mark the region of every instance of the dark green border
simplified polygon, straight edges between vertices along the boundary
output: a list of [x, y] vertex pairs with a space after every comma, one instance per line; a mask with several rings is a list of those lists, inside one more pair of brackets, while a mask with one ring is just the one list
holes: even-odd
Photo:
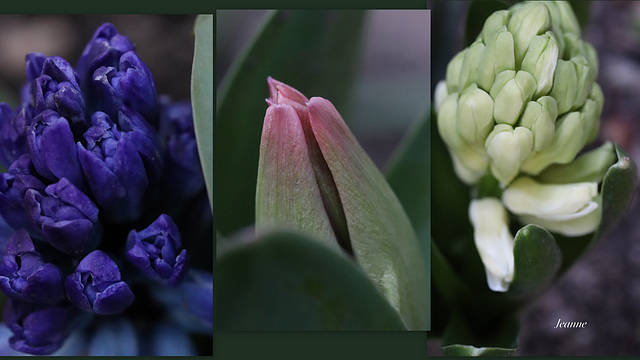
[[383, 359], [388, 360], [409, 360], [426, 358], [426, 332], [378, 332], [364, 333], [356, 332], [332, 333], [328, 332], [288, 333], [247, 333], [217, 332], [214, 351], [214, 358], [223, 360], [232, 359], [273, 359], [286, 360], [290, 359], [303, 360], [340, 360], [347, 359], [358, 360], [362, 359], [371, 360]]

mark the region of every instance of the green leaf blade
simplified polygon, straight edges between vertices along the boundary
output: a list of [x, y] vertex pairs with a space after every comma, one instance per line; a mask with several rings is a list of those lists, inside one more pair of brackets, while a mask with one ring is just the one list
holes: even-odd
[[233, 248], [220, 255], [217, 262], [216, 289], [216, 299], [217, 307], [216, 322], [218, 329], [230, 331], [317, 331], [354, 330], [363, 331], [376, 330], [392, 331], [407, 330], [399, 316], [364, 273], [348, 258], [320, 243], [303, 235], [283, 232], [272, 232], [262, 236], [253, 242]]
[[195, 35], [195, 44], [191, 83], [191, 98], [196, 138], [200, 160], [210, 203], [213, 211], [213, 143], [214, 139], [213, 128], [213, 34], [213, 15], [199, 15], [196, 19], [194, 31]]
[[553, 236], [544, 228], [534, 225], [527, 225], [518, 231], [515, 237], [514, 254], [514, 279], [508, 292], [508, 296], [521, 299], [529, 297], [541, 291], [549, 285], [561, 267], [562, 261], [562, 254]]

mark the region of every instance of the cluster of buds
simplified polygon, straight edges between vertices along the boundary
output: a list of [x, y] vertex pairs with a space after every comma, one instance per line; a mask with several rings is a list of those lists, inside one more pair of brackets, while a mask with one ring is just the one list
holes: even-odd
[[[64, 58], [34, 53], [26, 56], [27, 83], [23, 87], [21, 103], [15, 111], [5, 104], [0, 104], [0, 161], [9, 171], [0, 175], [0, 215], [15, 232], [2, 245], [2, 263], [0, 267], [0, 288], [9, 298], [3, 319], [13, 334], [9, 342], [13, 349], [33, 354], [50, 354], [59, 348], [71, 332], [79, 329], [78, 320], [90, 314], [105, 315], [123, 314], [135, 302], [137, 290], [147, 295], [151, 287], [164, 286], [176, 289], [187, 279], [189, 258], [174, 220], [162, 211], [174, 212], [205, 191], [198, 159], [190, 103], [171, 103], [167, 98], [157, 96], [151, 72], [137, 54], [133, 43], [109, 23], [98, 28], [74, 68]], [[161, 192], [174, 193], [164, 200], [158, 196]]]
[[[497, 11], [487, 18], [476, 40], [452, 59], [447, 67], [446, 78], [436, 86], [435, 97], [438, 130], [450, 153], [456, 174], [467, 185], [476, 185], [485, 175], [495, 178], [504, 192], [500, 201], [473, 200], [468, 214], [476, 230], [476, 245], [486, 268], [489, 287], [495, 291], [506, 291], [513, 275], [513, 236], [508, 233], [508, 216], [504, 207], [527, 223], [535, 223], [564, 235], [575, 236], [593, 232], [599, 224], [601, 209], [597, 184], [605, 173], [598, 178], [569, 180], [567, 167], [584, 167], [585, 161], [573, 166], [580, 151], [597, 137], [603, 104], [603, 94], [596, 80], [598, 68], [597, 56], [593, 47], [581, 39], [581, 30], [575, 15], [567, 1], [521, 2], [507, 10]], [[613, 152], [610, 143], [589, 156], [603, 158], [606, 166], [613, 164]], [[496, 223], [492, 230], [487, 230], [487, 223], [480, 224], [481, 213], [492, 209]]]

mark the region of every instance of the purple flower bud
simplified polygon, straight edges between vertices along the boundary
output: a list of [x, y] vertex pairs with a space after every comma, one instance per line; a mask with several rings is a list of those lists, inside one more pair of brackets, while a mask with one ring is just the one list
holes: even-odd
[[95, 250], [82, 259], [74, 272], [67, 277], [65, 285], [68, 299], [75, 305], [81, 309], [103, 315], [110, 315], [120, 313], [130, 306], [134, 300], [134, 295], [127, 284], [121, 280], [121, 275], [117, 265], [107, 254], [99, 250]]
[[152, 124], [156, 124], [157, 114], [157, 103], [155, 86], [152, 75], [148, 68], [137, 55], [133, 50], [122, 55], [117, 68], [113, 67], [102, 67], [95, 70], [93, 77], [94, 86], [99, 89], [100, 99], [99, 97], [100, 109], [114, 117], [117, 115], [123, 105], [139, 113], [143, 116]]
[[163, 163], [163, 159], [161, 155], [161, 146], [156, 132], [150, 124], [138, 113], [124, 106], [118, 114], [118, 124], [123, 137], [130, 137], [132, 141], [139, 153], [143, 161], [148, 178], [150, 183], [154, 182], [159, 179], [162, 173]]
[[26, 113], [26, 109], [19, 109], [17, 113], [14, 113], [10, 106], [5, 103], [0, 103], [0, 163], [7, 168], [20, 156], [27, 152], [27, 148], [25, 136], [25, 129], [27, 124]]
[[33, 227], [26, 213], [24, 202], [24, 198], [27, 190], [32, 189], [42, 193], [45, 189], [45, 184], [38, 178], [33, 165], [28, 154], [24, 154], [9, 167], [9, 172], [0, 174], [0, 214], [10, 227], [16, 230], [22, 228], [33, 230]]
[[165, 145], [165, 162], [163, 178], [164, 188], [173, 199], [189, 199], [204, 189], [204, 181], [195, 136], [191, 105], [189, 101], [171, 103], [168, 98], [161, 98], [159, 133]]
[[42, 176], [52, 182], [56, 181], [61, 178], [65, 177], [77, 187], [85, 190], [84, 177], [79, 164], [76, 145], [72, 131], [66, 118], [60, 116], [56, 111], [50, 110], [46, 110], [33, 118], [32, 123], [27, 129], [26, 134], [28, 150], [35, 169]]
[[0, 265], [0, 289], [8, 296], [15, 299], [38, 303], [55, 304], [65, 299], [63, 280], [61, 272], [55, 265], [48, 263], [36, 249], [29, 235], [26, 230], [22, 229], [15, 232], [11, 237], [4, 251]]
[[78, 61], [76, 68], [82, 83], [88, 85], [92, 83], [93, 75], [94, 71], [100, 67], [116, 67], [118, 64], [122, 55], [127, 52], [135, 50], [135, 47], [127, 37], [119, 34], [113, 25], [109, 23], [105, 23], [98, 28], [84, 49]]
[[33, 80], [33, 86], [32, 91], [35, 109], [35, 115], [47, 109], [55, 110], [61, 116], [69, 120], [73, 126], [83, 130], [87, 125], [85, 121], [85, 104], [83, 95], [79, 86], [77, 76], [72, 66], [64, 59], [60, 57], [55, 56], [46, 58], [42, 66], [42, 74]]
[[44, 63], [46, 59], [46, 55], [39, 53], [31, 53], [26, 55], [25, 59], [26, 65], [26, 71], [27, 83], [32, 83], [38, 76], [42, 75], [42, 71]]
[[146, 275], [151, 278], [162, 280], [172, 286], [177, 286], [183, 280], [188, 268], [188, 258], [186, 249], [180, 250], [182, 245], [180, 234], [176, 225], [169, 216], [163, 214], [147, 228], [138, 232], [133, 230], [128, 234], [126, 258]]
[[86, 148], [81, 143], [77, 144], [80, 162], [90, 188], [99, 206], [104, 209], [103, 215], [111, 222], [133, 221], [141, 215], [143, 194], [148, 185], [147, 175], [141, 157], [129, 136], [122, 136], [107, 114], [100, 112], [95, 112], [92, 117], [92, 126], [85, 132]]
[[98, 244], [101, 233], [101, 229], [98, 222], [98, 210], [94, 203], [81, 191], [66, 179], [62, 178], [58, 182], [48, 186], [44, 190], [45, 194], [32, 189], [25, 192], [25, 208], [28, 216], [47, 242], [57, 249], [67, 254], [85, 253]]
[[36, 355], [48, 355], [60, 348], [72, 329], [75, 316], [77, 312], [72, 306], [54, 306], [43, 304], [37, 304], [10, 299], [7, 303], [4, 310], [4, 322], [15, 335], [9, 339], [10, 346], [15, 350]]

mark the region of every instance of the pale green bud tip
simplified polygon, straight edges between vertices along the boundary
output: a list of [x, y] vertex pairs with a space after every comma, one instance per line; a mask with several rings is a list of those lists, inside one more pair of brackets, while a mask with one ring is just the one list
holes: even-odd
[[511, 183], [509, 187], [503, 192], [502, 201], [510, 212], [521, 216], [526, 222], [530, 222], [569, 236], [583, 235], [594, 231], [599, 226], [601, 209], [596, 182], [586, 182], [567, 184], [541, 184], [528, 177], [520, 177]]
[[485, 268], [488, 286], [492, 291], [501, 292], [506, 292], [513, 280], [514, 272], [514, 257], [513, 253], [514, 243], [514, 239], [508, 228], [508, 215], [505, 209], [499, 200], [495, 198], [482, 198], [484, 199], [472, 200], [469, 207], [469, 218], [474, 229], [474, 241], [479, 254]]
[[494, 102], [490, 95], [475, 86], [470, 86], [461, 96], [458, 103], [458, 109], [456, 118], [458, 131], [464, 140], [471, 144], [483, 144], [486, 138], [491, 131], [494, 125], [493, 116], [493, 110]]
[[[536, 82], [532, 75], [527, 72], [522, 71], [518, 71], [513, 78], [508, 80], [500, 88], [500, 85], [503, 79], [497, 80], [491, 90], [492, 95], [495, 94], [494, 116], [496, 123], [501, 123], [515, 125], [519, 118], [526, 103], [530, 101], [536, 88]], [[513, 74], [512, 70], [501, 74], [505, 73], [509, 75]]]
[[490, 159], [491, 171], [503, 187], [509, 184], [518, 174], [522, 161], [528, 157], [533, 147], [533, 135], [529, 129], [522, 127], [513, 128], [508, 125], [501, 124], [496, 126], [487, 139], [485, 146]]

